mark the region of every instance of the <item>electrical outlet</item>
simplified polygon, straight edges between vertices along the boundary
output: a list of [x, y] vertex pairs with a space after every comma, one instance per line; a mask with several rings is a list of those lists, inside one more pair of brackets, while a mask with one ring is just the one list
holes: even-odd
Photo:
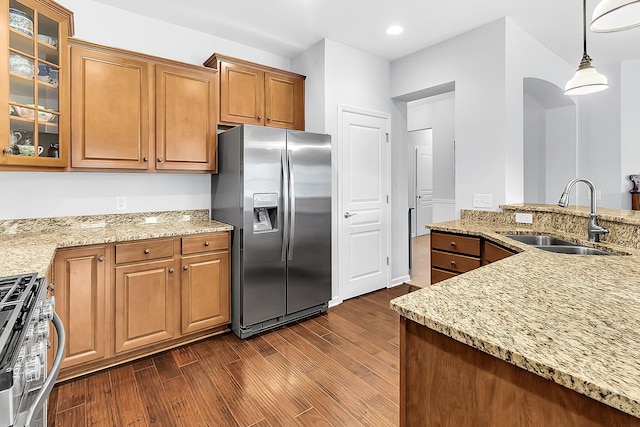
[[127, 208], [127, 200], [126, 196], [116, 196], [115, 199], [115, 208], [117, 211], [126, 210]]
[[533, 218], [532, 214], [519, 213], [515, 213], [515, 223], [532, 224], [533, 222]]
[[473, 194], [473, 198], [472, 202], [474, 208], [491, 208], [492, 206], [492, 195], [490, 194]]

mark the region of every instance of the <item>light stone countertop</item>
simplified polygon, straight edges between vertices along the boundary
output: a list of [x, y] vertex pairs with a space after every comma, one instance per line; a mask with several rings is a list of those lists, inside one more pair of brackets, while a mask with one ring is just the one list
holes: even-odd
[[[613, 245], [600, 245], [605, 249], [631, 255], [609, 256], [568, 255], [546, 252], [500, 235], [515, 232], [521, 234], [533, 233], [531, 229], [476, 222], [453, 221], [429, 226], [432, 230], [447, 231], [484, 237], [521, 252], [510, 257], [392, 300], [391, 309], [409, 319], [450, 337], [634, 416], [640, 418], [640, 251]], [[558, 237], [573, 237], [554, 232], [547, 232]]]
[[[233, 226], [213, 220], [206, 219], [208, 213], [189, 211], [195, 220], [181, 221], [178, 216], [174, 217], [160, 213], [146, 214], [159, 217], [162, 222], [145, 224], [143, 214], [126, 216], [108, 215], [97, 217], [71, 217], [50, 219], [5, 221], [0, 225], [4, 226], [4, 233], [0, 232], [0, 277], [36, 272], [40, 276], [44, 276], [52, 262], [57, 248], [80, 246], [166, 237], [233, 230]], [[93, 220], [93, 223], [106, 222], [106, 226], [95, 228], [83, 228], [79, 225], [81, 221], [76, 218]], [[21, 231], [15, 232], [16, 227]]]

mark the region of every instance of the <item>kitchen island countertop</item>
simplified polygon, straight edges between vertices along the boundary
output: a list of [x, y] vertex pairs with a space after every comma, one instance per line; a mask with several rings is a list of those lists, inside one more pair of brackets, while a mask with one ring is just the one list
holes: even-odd
[[[626, 255], [612, 256], [567, 255], [546, 252], [505, 237], [505, 233], [531, 233], [532, 229], [518, 229], [512, 226], [468, 221], [453, 221], [429, 226], [433, 230], [453, 232], [484, 237], [520, 252], [510, 257], [392, 300], [391, 309], [408, 319], [477, 349], [634, 416], [640, 418], [640, 256], [637, 250], [612, 245], [605, 248]], [[563, 234], [549, 232], [559, 237]]]
[[[165, 213], [145, 214], [161, 220], [156, 223], [145, 223], [144, 214], [134, 214], [127, 217], [120, 215], [106, 215], [97, 217], [78, 217], [84, 221], [76, 221], [76, 217], [35, 220], [4, 221], [4, 233], [0, 233], [0, 277], [36, 272], [40, 276], [45, 276], [58, 248], [131, 241], [138, 240], [232, 230], [233, 226], [205, 218], [208, 212], [188, 211], [193, 220], [182, 220], [185, 212], [181, 212], [173, 218]], [[118, 216], [127, 220], [118, 221]]]

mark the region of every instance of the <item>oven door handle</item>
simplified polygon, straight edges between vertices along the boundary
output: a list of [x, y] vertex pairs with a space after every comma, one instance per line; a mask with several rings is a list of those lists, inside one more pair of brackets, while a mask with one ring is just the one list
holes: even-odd
[[46, 380], [36, 397], [34, 402], [28, 411], [24, 425], [29, 426], [36, 411], [46, 400], [54, 385], [61, 367], [63, 359], [65, 346], [66, 336], [61, 320], [54, 310], [52, 321], [54, 327], [56, 331], [58, 342], [56, 354]]

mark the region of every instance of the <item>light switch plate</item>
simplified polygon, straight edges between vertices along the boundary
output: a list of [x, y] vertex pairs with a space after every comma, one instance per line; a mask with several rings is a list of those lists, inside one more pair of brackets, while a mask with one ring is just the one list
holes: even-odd
[[473, 194], [473, 207], [476, 208], [491, 208], [492, 206], [492, 195], [490, 194]]
[[532, 214], [520, 213], [516, 213], [515, 216], [515, 223], [532, 224], [533, 222], [533, 218]]

